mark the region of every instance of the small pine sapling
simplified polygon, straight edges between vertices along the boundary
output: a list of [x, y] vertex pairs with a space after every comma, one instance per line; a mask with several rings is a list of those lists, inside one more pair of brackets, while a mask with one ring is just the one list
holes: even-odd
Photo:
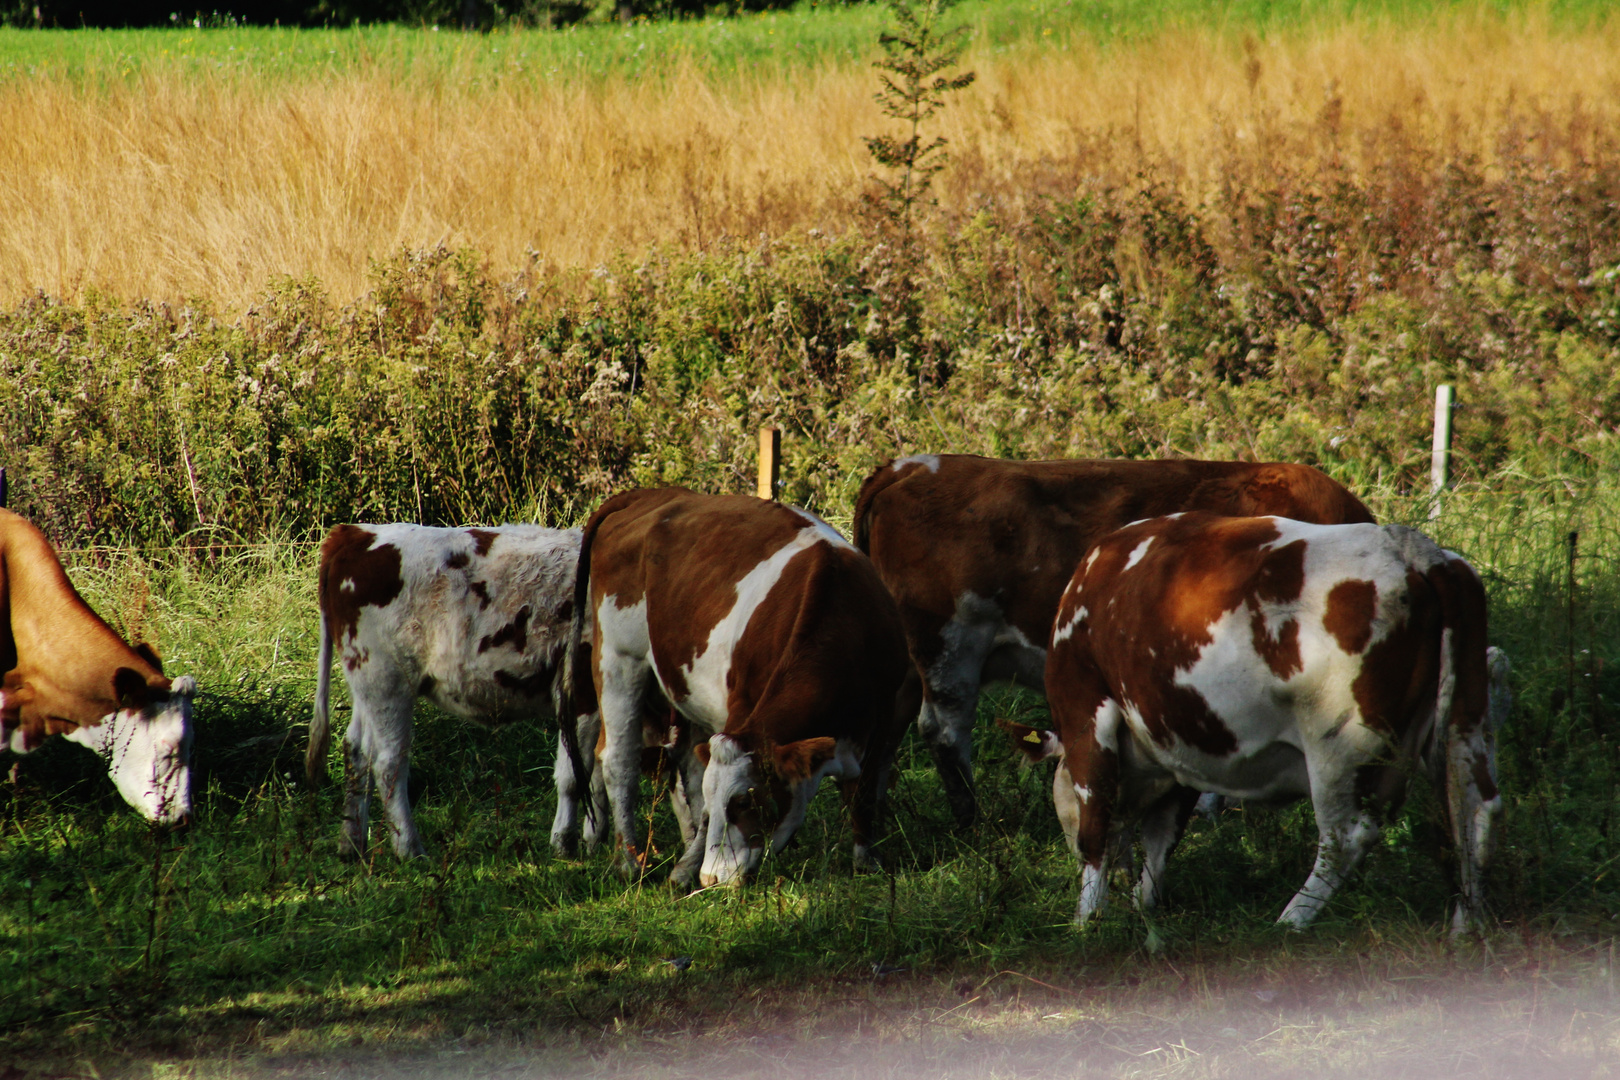
[[875, 176], [877, 191], [871, 200], [888, 224], [899, 229], [905, 246], [909, 247], [916, 207], [927, 199], [932, 180], [948, 161], [943, 136], [923, 142], [921, 127], [943, 107], [947, 94], [967, 88], [975, 79], [975, 73], [943, 74], [956, 65], [966, 45], [966, 27], [943, 30], [939, 25], [949, 0], [888, 0], [897, 29], [883, 31], [878, 41], [886, 55], [873, 63], [880, 71], [881, 90], [874, 96], [885, 114], [906, 124], [906, 136], [881, 135], [863, 139], [875, 162], [893, 171], [891, 180]]

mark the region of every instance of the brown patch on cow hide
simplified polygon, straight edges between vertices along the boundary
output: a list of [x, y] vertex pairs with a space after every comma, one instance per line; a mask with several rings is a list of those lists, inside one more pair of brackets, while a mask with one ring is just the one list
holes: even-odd
[[328, 619], [335, 639], [340, 640], [346, 635], [351, 641], [356, 637], [362, 607], [385, 607], [397, 597], [404, 587], [401, 571], [401, 552], [391, 543], [373, 549], [376, 534], [359, 526], [345, 524], [334, 527], [322, 545], [318, 581], [319, 602]]
[[1378, 731], [1394, 734], [1404, 731], [1422, 703], [1433, 701], [1438, 675], [1441, 606], [1429, 581], [1415, 570], [1407, 570], [1405, 591], [1385, 597], [1385, 609], [1393, 624], [1387, 635], [1364, 651], [1361, 671], [1352, 684], [1352, 692], [1361, 712], [1362, 723]]
[[571, 597], [563, 600], [553, 614], [553, 622], [557, 624], [567, 623], [572, 618], [574, 610], [574, 602]]
[[523, 652], [527, 643], [527, 626], [530, 616], [530, 606], [524, 605], [517, 612], [511, 622], [491, 635], [487, 635], [482, 638], [477, 648], [478, 653], [482, 654], [490, 649], [509, 644], [518, 652]]
[[476, 554], [481, 557], [486, 556], [499, 535], [497, 532], [481, 529], [468, 529], [468, 533], [474, 540]]
[[1327, 595], [1322, 625], [1335, 638], [1343, 652], [1356, 656], [1366, 649], [1373, 632], [1373, 622], [1377, 608], [1377, 587], [1374, 582], [1365, 580], [1345, 580], [1334, 586]]
[[772, 749], [775, 768], [779, 775], [790, 781], [803, 781], [813, 775], [836, 754], [836, 740], [824, 736], [800, 740], [791, 743], [775, 745]]
[[445, 569], [462, 569], [469, 565], [471, 560], [469, 555], [465, 552], [456, 552], [448, 557], [445, 562]]
[[1303, 592], [1306, 541], [1297, 540], [1267, 553], [1253, 581], [1253, 587], [1247, 602], [1250, 613], [1252, 646], [1278, 679], [1286, 679], [1304, 669], [1299, 644], [1299, 623], [1294, 619], [1285, 620], [1274, 637], [1269, 628], [1263, 604], [1286, 604], [1296, 602]]
[[467, 586], [469, 591], [479, 599], [480, 605], [480, 610], [487, 608], [491, 601], [486, 584], [479, 580], [469, 580]]

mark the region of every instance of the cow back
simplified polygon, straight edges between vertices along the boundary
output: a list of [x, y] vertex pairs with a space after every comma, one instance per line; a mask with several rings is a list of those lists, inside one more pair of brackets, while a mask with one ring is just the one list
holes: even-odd
[[1059, 596], [1079, 559], [1100, 537], [1133, 521], [1196, 509], [1229, 516], [1279, 515], [1317, 524], [1372, 522], [1372, 514], [1351, 492], [1314, 468], [1286, 463], [1097, 460], [1014, 462], [964, 455], [924, 455], [886, 463], [866, 479], [857, 500], [854, 535], [899, 603], [913, 645], [950, 618], [964, 594], [996, 599], [1006, 619], [1032, 642], [1043, 642], [1050, 630]]

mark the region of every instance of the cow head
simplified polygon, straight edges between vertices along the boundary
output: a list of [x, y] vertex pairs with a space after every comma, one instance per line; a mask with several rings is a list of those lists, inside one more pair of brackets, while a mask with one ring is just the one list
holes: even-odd
[[119, 667], [113, 676], [113, 689], [118, 708], [99, 723], [81, 725], [64, 737], [96, 751], [107, 763], [110, 776], [124, 799], [150, 821], [160, 824], [175, 824], [188, 818], [191, 808], [189, 765], [193, 739], [192, 706], [197, 684], [189, 675], [171, 680], [160, 675], [150, 681], [130, 667]]
[[841, 749], [833, 738], [820, 737], [767, 747], [764, 766], [759, 755], [731, 736], [718, 733], [698, 751], [708, 750], [703, 789], [707, 825], [700, 881], [703, 886], [743, 882], [760, 866], [768, 839], [772, 853], [780, 850], [798, 829], [821, 778], [830, 775], [851, 779], [860, 772], [850, 753]]

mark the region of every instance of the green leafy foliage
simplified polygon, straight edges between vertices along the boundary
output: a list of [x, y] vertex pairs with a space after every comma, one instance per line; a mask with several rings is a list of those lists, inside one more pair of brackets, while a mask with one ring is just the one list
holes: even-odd
[[633, 484], [682, 483], [717, 492], [751, 490], [756, 428], [783, 427], [785, 496], [835, 519], [846, 515], [864, 473], [890, 454], [942, 449], [1016, 457], [1186, 455], [1306, 461], [1361, 490], [1425, 491], [1434, 385], [1458, 385], [1453, 475], [1462, 485], [1515, 486], [1517, 477], [1590, 476], [1614, 467], [1620, 408], [1620, 195], [1608, 151], [1579, 168], [1524, 155], [1494, 174], [1462, 164], [1386, 178], [1271, 176], [1192, 207], [1151, 181], [942, 217], [917, 234], [921, 261], [905, 274], [884, 231], [717, 242], [701, 253], [653, 252], [583, 272], [530, 266], [498, 279], [473, 251], [405, 251], [374, 266], [372, 292], [350, 305], [333, 305], [313, 280], [279, 280], [244, 316], [226, 322], [197, 300], [177, 308], [94, 297], [78, 307], [38, 296], [0, 314], [0, 414], [0, 462], [10, 469], [13, 505], [63, 544], [213, 542], [313, 536], [338, 520], [575, 521], [608, 492]]

